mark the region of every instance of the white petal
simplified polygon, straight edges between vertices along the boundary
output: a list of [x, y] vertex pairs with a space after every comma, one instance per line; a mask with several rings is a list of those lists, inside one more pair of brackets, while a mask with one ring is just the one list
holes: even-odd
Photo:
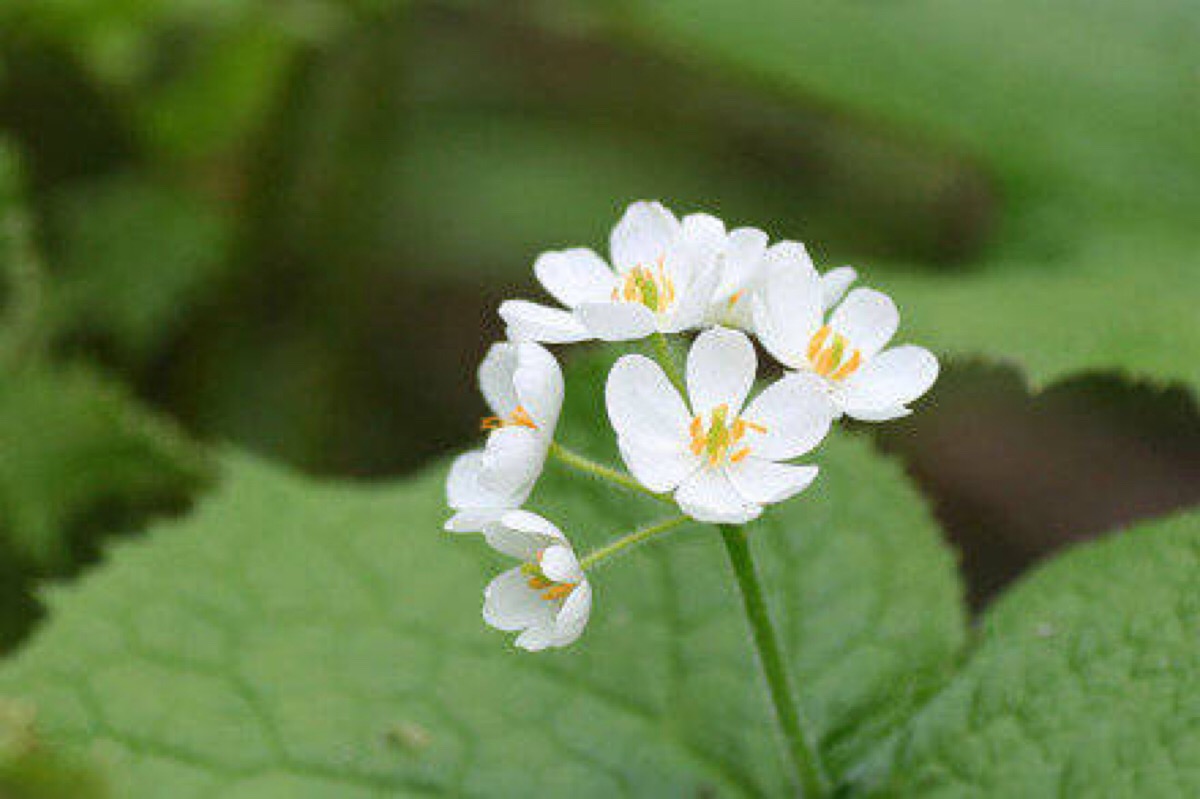
[[708, 214], [698, 213], [682, 218], [680, 242], [681, 246], [697, 257], [715, 261], [725, 249], [726, 243], [725, 227], [722, 221]]
[[697, 471], [686, 480], [675, 493], [675, 498], [684, 513], [699, 521], [713, 523], [740, 524], [756, 519], [761, 512], [761, 507], [743, 499], [722, 469], [705, 468]]
[[518, 362], [518, 346], [509, 342], [502, 342], [491, 345], [478, 369], [478, 380], [481, 391], [488, 405], [494, 414], [505, 418], [514, 411], [518, 403], [513, 383], [513, 378]]
[[814, 466], [800, 466], [776, 463], [751, 456], [735, 464], [731, 464], [726, 468], [729, 478], [738, 493], [749, 502], [764, 504], [778, 503], [798, 494], [810, 485], [817, 475], [818, 469]]
[[567, 646], [579, 638], [589, 620], [592, 602], [592, 589], [589, 583], [585, 580], [568, 596], [558, 614], [555, 624], [552, 646], [559, 647]]
[[755, 456], [773, 460], [789, 460], [804, 454], [816, 447], [828, 433], [832, 422], [839, 414], [838, 408], [830, 398], [822, 379], [811, 373], [793, 373], [772, 384], [753, 400], [742, 414], [743, 418], [766, 428], [766, 433], [749, 430], [743, 443], [750, 447]]
[[821, 283], [823, 306], [827, 310], [836, 305], [842, 298], [857, 278], [857, 271], [848, 265], [831, 270], [821, 277]]
[[506, 509], [476, 510], [459, 510], [444, 524], [443, 529], [448, 532], [461, 534], [470, 533], [487, 533], [498, 524]]
[[784, 274], [790, 274], [795, 277], [819, 281], [819, 276], [805, 246], [799, 242], [786, 240], [777, 243], [768, 248], [765, 255], [766, 268], [769, 275]]
[[506, 631], [514, 631], [532, 627], [548, 627], [553, 626], [557, 609], [553, 603], [545, 600], [533, 589], [529, 587], [527, 579], [519, 567], [504, 572], [489, 583], [485, 590], [483, 616], [486, 623], [495, 628]]
[[846, 415], [863, 422], [884, 422], [906, 417], [912, 413], [911, 409], [904, 406], [887, 406], [876, 408], [865, 408], [861, 407], [845, 410]]
[[530, 342], [524, 342], [517, 345], [517, 367], [512, 377], [516, 398], [530, 415], [544, 436], [552, 437], [563, 402], [564, 388], [564, 379], [559, 363], [549, 351], [537, 344]]
[[640, 303], [620, 302], [605, 302], [603, 303], [584, 303], [577, 308], [577, 316], [588, 332], [589, 336], [607, 341], [624, 341], [642, 338], [656, 331], [657, 325], [655, 314], [648, 308]]
[[692, 407], [697, 414], [706, 414], [719, 405], [727, 405], [731, 419], [738, 414], [754, 381], [757, 368], [757, 360], [752, 343], [744, 333], [723, 328], [713, 328], [702, 333], [693, 344], [688, 357], [686, 372], [687, 385]]
[[763, 288], [754, 299], [754, 325], [763, 345], [774, 357], [787, 366], [796, 369], [807, 368], [807, 350], [812, 337], [822, 324], [821, 287], [815, 270], [797, 269], [782, 269], [771, 274]]
[[886, 350], [871, 359], [845, 381], [838, 395], [848, 415], [868, 421], [883, 420], [876, 418], [881, 412], [893, 419], [891, 414], [924, 394], [935, 382], [939, 369], [936, 357], [926, 349], [910, 344]]
[[612, 231], [610, 243], [613, 264], [618, 271], [623, 273], [636, 266], [651, 266], [657, 263], [677, 240], [680, 232], [680, 224], [671, 212], [658, 203], [644, 201], [632, 203]]
[[606, 385], [606, 403], [610, 421], [619, 437], [661, 449], [686, 448], [691, 416], [678, 392], [659, 365], [642, 355], [627, 355], [619, 359], [609, 374]]
[[761, 277], [766, 264], [765, 257], [768, 241], [767, 235], [758, 228], [737, 228], [729, 234], [723, 260], [723, 273], [717, 296], [727, 297], [735, 293], [747, 289]]
[[700, 459], [687, 450], [683, 442], [673, 443], [669, 446], [658, 446], [652, 441], [643, 438], [619, 437], [618, 444], [623, 461], [638, 482], [653, 492], [664, 493], [674, 489], [700, 465]]
[[558, 583], [577, 583], [583, 579], [583, 573], [575, 554], [569, 546], [556, 545], [547, 548], [543, 554], [540, 564], [542, 570], [546, 577]]
[[446, 488], [448, 505], [455, 510], [507, 510], [520, 504], [510, 493], [498, 491], [480, 482], [484, 463], [484, 453], [481, 449], [458, 456], [452, 465], [447, 478]]
[[535, 274], [545, 289], [560, 302], [570, 309], [584, 302], [599, 302], [610, 298], [616, 279], [614, 271], [592, 250], [585, 248], [575, 248], [562, 251], [549, 252], [539, 256], [534, 265]]
[[572, 343], [586, 340], [591, 338], [583, 324], [570, 312], [523, 300], [507, 300], [500, 305], [499, 313], [507, 325], [507, 336], [514, 341], [526, 340], [551, 344]]
[[494, 492], [511, 495], [519, 499], [518, 506], [527, 498], [542, 470], [547, 452], [546, 440], [536, 431], [521, 427], [506, 427], [492, 432], [489, 436], [483, 454], [480, 476], [480, 484]]
[[846, 298], [833, 313], [830, 319], [830, 326], [837, 332], [845, 336], [852, 347], [861, 350], [864, 357], [869, 358], [881, 350], [895, 334], [899, 324], [899, 313], [894, 303], [887, 295], [871, 289], [857, 288], [848, 294]]
[[516, 510], [502, 514], [497, 523], [490, 525], [484, 530], [486, 542], [496, 550], [513, 557], [528, 562], [533, 560], [537, 552], [566, 541], [565, 537], [557, 527], [539, 515], [523, 510]]
[[685, 270], [681, 270], [678, 266], [674, 267], [673, 274], [687, 274], [686, 279], [681, 279], [677, 284], [677, 297], [674, 305], [667, 313], [661, 323], [661, 328], [664, 332], [675, 333], [700, 326], [709, 310], [720, 275], [715, 263], [693, 263]]

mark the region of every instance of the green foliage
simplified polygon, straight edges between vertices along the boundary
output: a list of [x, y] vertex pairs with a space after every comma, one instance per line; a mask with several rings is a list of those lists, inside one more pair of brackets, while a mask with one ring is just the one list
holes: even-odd
[[49, 254], [56, 268], [52, 310], [57, 330], [101, 339], [127, 362], [142, 363], [169, 339], [189, 310], [226, 271], [231, 240], [230, 222], [212, 204], [200, 198], [130, 173], [72, 186], [56, 195], [48, 221], [54, 247]]
[[93, 765], [65, 756], [60, 752], [46, 747], [38, 737], [35, 728], [36, 708], [25, 703], [0, 699], [0, 795], [8, 799], [102, 799], [109, 796], [102, 777]]
[[1179, 797], [1200, 795], [1200, 597], [1195, 580], [1200, 570], [1200, 514], [1195, 511], [1140, 526], [1107, 540], [1077, 548], [1031, 574], [985, 616], [979, 645], [955, 681], [924, 709], [901, 738], [891, 793], [908, 796], [1032, 796]]
[[209, 470], [199, 449], [180, 438], [174, 427], [145, 411], [120, 387], [83, 368], [59, 369], [37, 368], [0, 380], [0, 537], [18, 554], [43, 566], [63, 566], [70, 533], [86, 522], [135, 518], [147, 509], [177, 506], [200, 484]]
[[[606, 797], [615, 793], [759, 795], [780, 792], [784, 779], [765, 702], [716, 531], [700, 527], [598, 573], [596, 613], [581, 646], [539, 657], [514, 651], [478, 617], [482, 587], [504, 564], [477, 541], [454, 540], [438, 530], [444, 515], [441, 467], [409, 485], [371, 487], [317, 484], [238, 457], [230, 457], [221, 486], [186, 520], [161, 526], [146, 539], [120, 544], [94, 576], [47, 593], [52, 620], [0, 676], [0, 691], [33, 697], [52, 741], [93, 749], [121, 768], [123, 796], [367, 797], [415, 793], [511, 795], [550, 791]], [[798, 675], [806, 708], [838, 773], [844, 773], [887, 737], [944, 679], [964, 639], [959, 585], [926, 511], [898, 470], [856, 441], [836, 440], [827, 447], [823, 480], [809, 501], [782, 508], [757, 528], [753, 538]], [[579, 540], [593, 545], [656, 508], [553, 474], [544, 490], [547, 504]], [[577, 432], [591, 420], [575, 416]]]

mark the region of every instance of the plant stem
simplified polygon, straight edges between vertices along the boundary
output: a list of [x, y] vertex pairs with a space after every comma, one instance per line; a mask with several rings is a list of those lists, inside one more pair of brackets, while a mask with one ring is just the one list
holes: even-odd
[[631, 476], [596, 462], [565, 447], [555, 441], [551, 445], [550, 454], [558, 460], [568, 466], [591, 476], [604, 480], [663, 502], [670, 502], [669, 498], [654, 492], [642, 485]]
[[656, 349], [657, 360], [676, 389], [684, 398], [688, 397], [685, 380], [677, 365], [670, 343], [663, 332], [657, 332], [654, 337]]
[[744, 529], [738, 526], [722, 525], [720, 529], [743, 601], [743, 605], [775, 712], [775, 718], [786, 744], [787, 754], [793, 765], [804, 799], [816, 799], [827, 795], [827, 785], [815, 744], [806, 736], [776, 631], [771, 621], [760, 579], [755, 568]]
[[593, 551], [580, 560], [580, 567], [586, 571], [625, 550], [643, 543], [654, 537], [664, 534], [692, 520], [683, 515], [637, 530]]

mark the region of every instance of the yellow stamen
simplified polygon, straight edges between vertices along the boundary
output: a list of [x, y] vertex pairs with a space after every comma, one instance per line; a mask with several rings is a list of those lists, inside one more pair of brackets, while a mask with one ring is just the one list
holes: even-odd
[[729, 298], [728, 302], [728, 306], [732, 309], [739, 301], [744, 294], [744, 290], [735, 293]]
[[832, 332], [829, 326], [825, 325], [816, 332], [810, 341], [807, 353], [812, 369], [819, 375], [835, 381], [840, 381], [851, 375], [862, 365], [862, 355], [860, 350], [854, 348], [850, 353], [850, 358], [843, 360], [851, 344], [843, 335]]
[[811, 339], [807, 353], [808, 360], [813, 361], [824, 346], [825, 341], [831, 333], [831, 329], [828, 325], [824, 325]]
[[507, 427], [524, 427], [530, 429], [538, 429], [537, 425], [524, 407], [519, 405], [506, 417], [492, 416], [481, 419], [481, 429], [485, 431], [495, 430]]
[[673, 281], [666, 270], [664, 258], [660, 257], [653, 267], [637, 266], [625, 273], [620, 284], [613, 289], [611, 296], [613, 300], [641, 304], [658, 313], [664, 312], [674, 305], [676, 293]]
[[560, 583], [554, 585], [543, 592], [541, 595], [544, 600], [551, 601], [563, 598], [570, 595], [576, 587], [577, 583]]
[[727, 421], [728, 413], [728, 405], [720, 405], [711, 412], [708, 427], [705, 426], [703, 416], [698, 415], [692, 419], [689, 428], [691, 439], [689, 450], [695, 455], [703, 456], [710, 466], [715, 467], [727, 462], [738, 463], [751, 453], [751, 447], [739, 445], [748, 432], [767, 433], [767, 428], [761, 424], [740, 418], [735, 418], [731, 423]]
[[830, 377], [835, 380], [842, 380], [855, 372], [861, 364], [861, 352], [856, 349], [849, 360], [834, 372]]

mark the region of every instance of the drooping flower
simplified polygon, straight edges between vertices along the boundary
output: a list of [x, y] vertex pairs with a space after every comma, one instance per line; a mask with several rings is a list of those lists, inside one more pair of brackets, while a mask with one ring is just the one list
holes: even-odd
[[747, 335], [721, 327], [702, 332], [691, 348], [686, 367], [687, 404], [658, 364], [640, 355], [623, 356], [613, 368], [606, 387], [607, 407], [625, 463], [638, 481], [657, 493], [672, 492], [683, 512], [700, 521], [737, 524], [757, 518], [765, 505], [780, 502], [804, 490], [817, 475], [817, 467], [784, 464], [814, 449], [827, 434], [836, 411], [815, 376], [795, 374], [773, 383], [747, 405], [746, 400], [756, 377], [757, 357]]
[[528, 497], [543, 469], [559, 417], [564, 393], [563, 375], [557, 360], [543, 346], [530, 342], [502, 342], [492, 346], [479, 368], [479, 386], [494, 415], [483, 420], [482, 427], [490, 432], [484, 448], [462, 456], [456, 461], [447, 481], [447, 499], [456, 513], [446, 527], [457, 532], [477, 532], [493, 521], [498, 513], [520, 507]]
[[773, 274], [769, 287], [755, 301], [755, 328], [765, 348], [788, 368], [819, 377], [840, 412], [861, 421], [885, 421], [910, 414], [908, 404], [923, 395], [933, 385], [938, 373], [938, 360], [926, 349], [911, 345], [886, 348], [899, 326], [899, 312], [890, 297], [873, 289], [855, 288], [826, 316], [825, 296], [828, 290], [814, 270]]
[[532, 651], [568, 646], [579, 638], [590, 616], [592, 589], [569, 541], [555, 525], [534, 513], [519, 510], [505, 513], [486, 533], [486, 540], [495, 550], [521, 560], [521, 565], [499, 575], [486, 587], [483, 616], [488, 625], [501, 630], [520, 633], [515, 642], [517, 646]]
[[632, 203], [611, 233], [611, 266], [591, 249], [579, 248], [545, 253], [536, 260], [533, 270], [543, 286], [566, 310], [522, 300], [505, 301], [499, 309], [511, 339], [553, 343], [566, 343], [594, 339], [617, 341], [638, 339], [656, 332], [675, 333], [701, 325], [717, 276], [708, 248], [697, 244], [707, 232], [692, 225], [682, 225], [671, 212], [657, 202]]

